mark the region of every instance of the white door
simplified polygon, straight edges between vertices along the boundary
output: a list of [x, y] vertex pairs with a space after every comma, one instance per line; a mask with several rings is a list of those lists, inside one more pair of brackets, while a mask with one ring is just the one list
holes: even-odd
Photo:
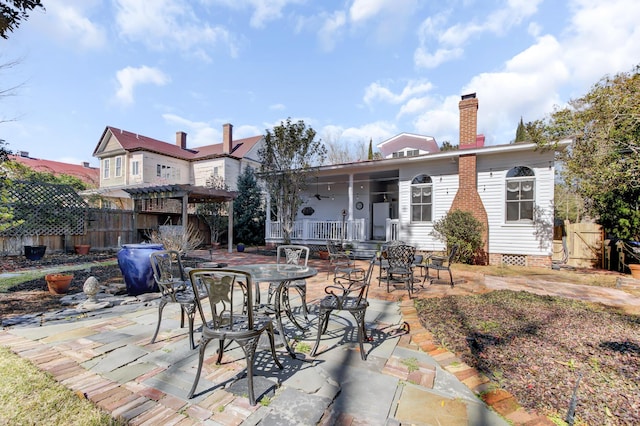
[[389, 217], [390, 219], [390, 203], [386, 202], [381, 203], [373, 203], [373, 220], [372, 239], [384, 241], [386, 238], [386, 222]]

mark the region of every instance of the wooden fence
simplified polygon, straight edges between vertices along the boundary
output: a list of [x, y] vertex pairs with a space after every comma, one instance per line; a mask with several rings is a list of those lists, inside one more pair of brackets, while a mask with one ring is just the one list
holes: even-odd
[[602, 229], [600, 225], [593, 223], [580, 223], [572, 224], [565, 221], [564, 228], [564, 236], [562, 227], [555, 227], [553, 247], [554, 248], [552, 261], [576, 267], [588, 267], [604, 268], [603, 257], [604, 250], [603, 247], [604, 237]]

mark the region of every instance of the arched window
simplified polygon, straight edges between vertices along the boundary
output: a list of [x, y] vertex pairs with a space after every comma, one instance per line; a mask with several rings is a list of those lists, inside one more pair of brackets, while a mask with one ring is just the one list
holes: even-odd
[[433, 199], [432, 182], [431, 177], [425, 174], [421, 174], [414, 178], [411, 183], [411, 222], [430, 222], [432, 219], [432, 207]]
[[517, 166], [508, 171], [506, 178], [506, 222], [528, 221], [532, 221], [534, 216], [535, 182], [535, 174], [530, 168], [523, 166]]

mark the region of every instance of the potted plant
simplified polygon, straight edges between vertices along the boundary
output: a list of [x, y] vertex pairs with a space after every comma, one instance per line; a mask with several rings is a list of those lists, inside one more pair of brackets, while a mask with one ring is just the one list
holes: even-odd
[[244, 252], [245, 248], [245, 247], [244, 243], [238, 243], [236, 246], [238, 252]]
[[88, 244], [78, 244], [74, 246], [74, 247], [76, 254], [81, 255], [86, 255], [89, 253], [91, 246]]
[[57, 295], [66, 294], [69, 288], [73, 275], [71, 274], [51, 273], [53, 274], [47, 274], [45, 277], [50, 294]]

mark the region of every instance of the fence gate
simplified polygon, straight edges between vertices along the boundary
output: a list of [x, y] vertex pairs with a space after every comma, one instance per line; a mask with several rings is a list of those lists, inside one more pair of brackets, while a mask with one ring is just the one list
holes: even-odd
[[593, 223], [581, 223], [573, 224], [565, 222], [564, 226], [565, 242], [563, 246], [562, 233], [562, 228], [558, 227], [554, 233], [554, 245], [553, 262], [561, 262], [565, 261], [566, 265], [577, 267], [603, 267], [603, 232], [600, 225]]

